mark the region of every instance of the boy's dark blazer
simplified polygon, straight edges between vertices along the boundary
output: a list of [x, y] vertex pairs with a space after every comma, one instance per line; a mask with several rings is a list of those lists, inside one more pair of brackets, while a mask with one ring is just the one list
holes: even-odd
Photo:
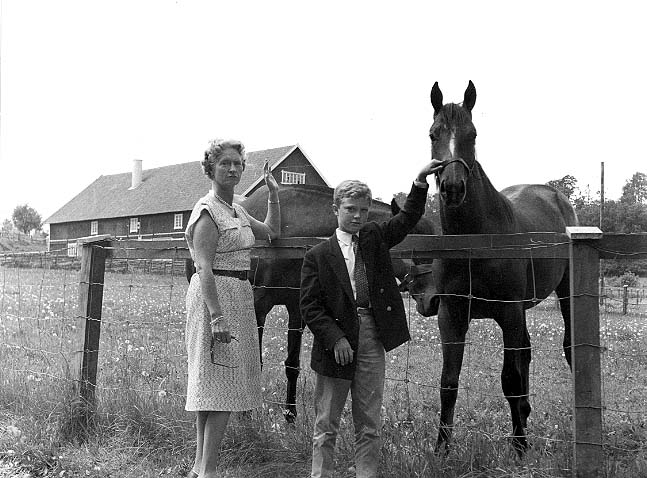
[[[333, 236], [312, 248], [305, 255], [301, 273], [300, 306], [303, 319], [314, 334], [314, 341], [311, 356], [311, 366], [314, 371], [325, 376], [348, 379], [353, 379], [355, 368], [355, 359], [347, 366], [340, 366], [334, 359], [334, 345], [341, 337], [346, 337], [356, 355], [358, 345], [359, 323], [357, 308], [344, 258], [338, 243], [337, 235]], [[410, 339], [403, 301], [397, 286], [390, 258], [389, 249], [403, 240], [424, 213], [427, 190], [414, 185], [401, 211], [384, 223], [369, 222], [362, 226], [359, 236], [360, 245], [367, 272], [370, 302], [380, 339], [386, 351], [391, 350]]]

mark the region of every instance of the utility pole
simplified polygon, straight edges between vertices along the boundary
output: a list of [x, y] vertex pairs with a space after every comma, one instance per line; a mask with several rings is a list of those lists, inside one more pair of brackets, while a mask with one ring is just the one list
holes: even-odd
[[[601, 184], [600, 195], [599, 218], [599, 228], [602, 232], [602, 227], [603, 219], [605, 198], [604, 195], [604, 162], [601, 162]], [[603, 267], [599, 267], [599, 305], [602, 306], [604, 305], [604, 276]]]

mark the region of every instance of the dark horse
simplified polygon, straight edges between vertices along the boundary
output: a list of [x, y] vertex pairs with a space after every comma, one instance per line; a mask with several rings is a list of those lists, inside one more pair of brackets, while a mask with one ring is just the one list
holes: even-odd
[[[443, 259], [429, 265], [414, 267], [410, 275], [409, 291], [416, 300], [418, 311], [424, 315], [433, 315], [437, 309], [443, 356], [440, 394], [441, 402], [440, 427], [437, 442], [437, 451], [448, 444], [451, 436], [466, 334], [471, 318], [493, 318], [502, 329], [504, 346], [504, 361], [501, 376], [502, 389], [510, 407], [513, 428], [512, 443], [521, 455], [528, 447], [524, 429], [531, 409], [529, 402], [529, 366], [531, 359], [530, 338], [527, 329], [525, 311], [543, 300], [554, 290], [558, 295], [565, 326], [563, 344], [566, 359], [570, 366], [570, 304], [568, 260], [556, 259], [485, 259], [481, 260]], [[443, 96], [436, 82], [431, 91], [431, 100], [434, 110], [434, 122], [430, 129], [432, 145], [432, 158], [443, 161], [445, 167], [437, 173], [436, 180], [441, 200], [440, 212], [443, 235], [488, 234], [507, 234], [527, 232], [565, 232], [565, 227], [577, 225], [576, 214], [565, 196], [553, 188], [543, 185], [515, 185], [498, 192], [485, 174], [475, 155], [476, 130], [473, 124], [471, 112], [476, 100], [476, 89], [470, 80], [462, 104], [443, 104]]]
[[[300, 355], [304, 325], [299, 308], [299, 293], [302, 259], [278, 259], [252, 258], [250, 275], [249, 279], [253, 287], [255, 310], [262, 356], [262, 340], [267, 315], [275, 305], [284, 305], [288, 313], [287, 357], [284, 363], [287, 382], [286, 404], [283, 413], [288, 422], [294, 422], [297, 416], [296, 403], [296, 389], [300, 368]], [[283, 185], [279, 191], [281, 207], [281, 237], [331, 237], [337, 226], [337, 220], [332, 210], [333, 198], [333, 189], [322, 186], [300, 185]], [[241, 198], [240, 204], [255, 218], [264, 218], [267, 210], [267, 189], [263, 186], [247, 198]], [[369, 214], [369, 220], [379, 222], [387, 220], [400, 210], [395, 200], [390, 205], [374, 199]], [[403, 279], [411, 266], [400, 259], [393, 259], [393, 266], [396, 277]], [[433, 234], [433, 226], [428, 219], [422, 218], [412, 232], [420, 234]], [[187, 260], [187, 280], [194, 273], [193, 262]]]

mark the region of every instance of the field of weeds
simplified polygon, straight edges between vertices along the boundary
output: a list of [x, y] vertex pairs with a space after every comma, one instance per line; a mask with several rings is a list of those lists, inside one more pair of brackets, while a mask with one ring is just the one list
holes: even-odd
[[[72, 270], [0, 269], [0, 476], [121, 477], [183, 476], [191, 467], [194, 445], [193, 415], [184, 411], [185, 377], [184, 300], [187, 284], [183, 276], [107, 273], [105, 281], [99, 357], [97, 408], [87, 440], [78, 440], [86, 431], [78, 420], [79, 406], [73, 391], [83, 344], [83, 321], [77, 317], [78, 273]], [[385, 396], [381, 477], [554, 477], [572, 476], [572, 382], [561, 350], [563, 322], [551, 299], [527, 313], [533, 348], [531, 368], [531, 414], [527, 431], [533, 447], [524, 459], [518, 459], [509, 445], [510, 424], [508, 406], [501, 393], [502, 338], [500, 330], [492, 320], [473, 321], [469, 332], [457, 408], [454, 442], [446, 456], [433, 454], [440, 408], [438, 389], [442, 359], [435, 316], [427, 319], [416, 313], [413, 301], [405, 297], [413, 340], [387, 355], [387, 379]], [[283, 307], [276, 307], [268, 317], [263, 347], [264, 362], [263, 375], [264, 404], [262, 409], [234, 416], [224, 444], [222, 468], [227, 477], [303, 477], [309, 474], [313, 378], [309, 365], [311, 334], [305, 331], [297, 399], [297, 424], [287, 425], [281, 413], [285, 396], [285, 376], [282, 361], [286, 358], [287, 316]], [[614, 306], [601, 309], [605, 460], [607, 476], [630, 477], [647, 476], [647, 305], [637, 304], [624, 316]], [[350, 410], [345, 410], [338, 445], [337, 477], [352, 477], [353, 432]]]

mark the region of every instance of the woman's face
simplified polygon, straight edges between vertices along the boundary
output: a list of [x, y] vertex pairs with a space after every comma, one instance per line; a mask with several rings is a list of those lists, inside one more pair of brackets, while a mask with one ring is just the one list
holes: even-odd
[[227, 148], [222, 153], [218, 161], [214, 166], [214, 182], [221, 186], [228, 188], [232, 188], [239, 183], [244, 168], [241, 156], [234, 148]]

